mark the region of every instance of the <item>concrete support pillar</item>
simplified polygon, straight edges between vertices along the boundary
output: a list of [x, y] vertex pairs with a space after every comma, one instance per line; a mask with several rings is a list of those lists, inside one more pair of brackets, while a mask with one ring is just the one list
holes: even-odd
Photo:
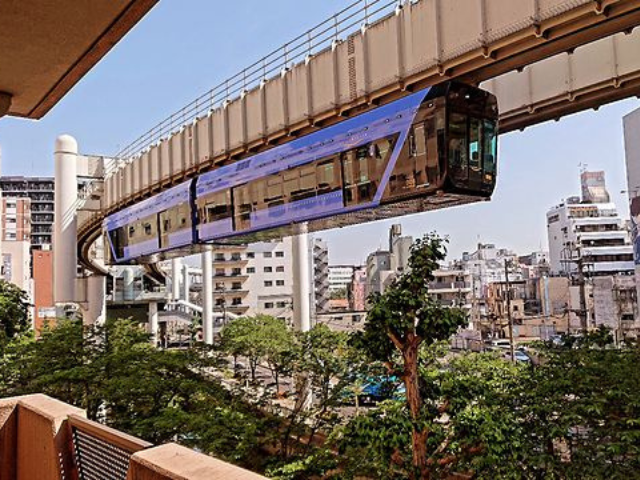
[[125, 268], [123, 272], [123, 299], [126, 301], [133, 301], [135, 297], [134, 288], [134, 272], [132, 268]]
[[213, 268], [212, 264], [213, 258], [211, 246], [207, 246], [205, 251], [201, 255], [203, 283], [202, 294], [202, 303], [203, 311], [202, 315], [203, 337], [205, 344], [213, 344]]
[[86, 325], [104, 325], [106, 318], [106, 277], [102, 275], [94, 275], [86, 278], [87, 304], [88, 307], [83, 316], [83, 323]]
[[180, 258], [173, 258], [171, 263], [172, 265], [172, 277], [171, 275], [172, 282], [172, 300], [176, 301], [180, 300], [180, 285], [181, 267], [182, 263]]
[[308, 226], [306, 222], [299, 225], [298, 234], [292, 238], [293, 248], [293, 318], [294, 328], [299, 331], [305, 332], [310, 330], [311, 326], [310, 303], [310, 268]]
[[151, 341], [152, 345], [157, 346], [158, 338], [158, 306], [157, 302], [150, 302], [148, 312], [148, 330], [151, 335]]
[[189, 266], [187, 265], [183, 265], [182, 274], [183, 272], [183, 299], [188, 302], [190, 302], [190, 277]]
[[68, 135], [61, 135], [56, 139], [54, 156], [55, 162], [55, 213], [53, 247], [54, 265], [54, 301], [57, 304], [76, 302], [75, 288], [77, 265], [77, 215], [76, 211], [77, 191], [77, 162], [78, 146], [76, 140]]

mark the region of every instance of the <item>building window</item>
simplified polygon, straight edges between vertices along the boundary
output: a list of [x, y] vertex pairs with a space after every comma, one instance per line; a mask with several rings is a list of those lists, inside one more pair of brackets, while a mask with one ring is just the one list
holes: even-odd
[[240, 290], [242, 287], [241, 282], [233, 282], [232, 285], [232, 290]]
[[225, 276], [225, 269], [223, 269], [217, 268], [215, 271], [215, 276]]
[[218, 261], [224, 261], [225, 259], [224, 254], [218, 253], [215, 256], [215, 260]]
[[231, 256], [231, 260], [236, 261], [241, 260], [241, 254], [239, 253], [233, 253]]
[[283, 258], [284, 256], [284, 252], [280, 251], [276, 251], [278, 252], [275, 252], [275, 256], [278, 258]]
[[264, 282], [264, 286], [267, 287], [271, 287], [273, 286], [273, 282], [269, 280], [265, 281]]
[[281, 273], [285, 271], [285, 270], [284, 266], [277, 266], [276, 268], [276, 272]]
[[272, 273], [273, 269], [271, 266], [268, 266], [264, 267], [264, 273]]
[[264, 258], [272, 258], [272, 252], [264, 252], [263, 254]]
[[248, 258], [246, 259], [251, 259], [255, 258], [255, 252], [247, 252], [246, 257]]
[[236, 297], [232, 299], [232, 305], [237, 306], [241, 305], [242, 303], [242, 299], [238, 297]]
[[285, 283], [284, 280], [277, 280], [276, 283], [277, 286], [284, 286]]
[[277, 308], [285, 308], [286, 306], [286, 302], [282, 301], [278, 302], [277, 303]]
[[267, 302], [264, 304], [264, 308], [266, 309], [270, 309], [274, 308], [274, 303], [272, 302]]
[[237, 276], [241, 275], [241, 268], [233, 268], [232, 270], [232, 274], [233, 276]]
[[248, 267], [246, 271], [247, 271], [247, 274], [250, 274], [255, 273], [255, 267]]

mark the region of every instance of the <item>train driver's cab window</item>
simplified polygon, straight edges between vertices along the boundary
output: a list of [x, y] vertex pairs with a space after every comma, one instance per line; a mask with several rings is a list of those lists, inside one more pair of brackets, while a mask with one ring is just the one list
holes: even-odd
[[467, 117], [463, 114], [453, 112], [450, 114], [449, 129], [449, 162], [450, 172], [454, 180], [467, 180], [468, 176], [468, 168], [469, 164], [467, 142]]
[[489, 183], [493, 180], [493, 176], [496, 172], [497, 144], [497, 135], [496, 122], [491, 120], [484, 120], [484, 133], [483, 156], [484, 163], [483, 167], [485, 175], [485, 180]]

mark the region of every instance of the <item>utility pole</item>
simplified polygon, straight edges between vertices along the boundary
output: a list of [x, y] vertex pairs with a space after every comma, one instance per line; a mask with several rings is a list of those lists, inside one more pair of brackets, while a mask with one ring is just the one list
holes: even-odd
[[580, 318], [583, 335], [586, 335], [588, 328], [588, 316], [586, 296], [586, 282], [584, 274], [584, 261], [580, 246], [580, 242], [579, 239], [576, 247], [577, 253], [577, 273], [579, 289], [580, 303]]
[[506, 297], [507, 314], [509, 330], [510, 348], [511, 360], [515, 362], [515, 355], [513, 333], [513, 323], [511, 311], [511, 291], [509, 279], [509, 260], [505, 258], [504, 266], [505, 268]]

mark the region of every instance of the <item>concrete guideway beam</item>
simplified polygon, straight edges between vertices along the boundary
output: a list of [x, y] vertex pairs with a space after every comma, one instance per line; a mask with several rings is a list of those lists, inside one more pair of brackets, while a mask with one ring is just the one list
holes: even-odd
[[501, 110], [500, 123], [500, 132], [504, 133], [549, 120], [557, 120], [563, 116], [590, 108], [597, 108], [601, 105], [640, 94], [640, 27], [632, 31], [617, 34], [580, 47], [570, 53], [563, 53], [528, 66], [520, 72], [511, 72], [481, 84], [482, 87], [494, 93], [498, 97]]
[[334, 122], [345, 116], [401, 96], [406, 92], [455, 78], [471, 83], [477, 83], [640, 24], [640, 0], [477, 0], [461, 2], [446, 2], [442, 0], [422, 0], [415, 3], [407, 3], [397, 13], [369, 26], [289, 69], [282, 74], [248, 90], [239, 98], [232, 100], [152, 146], [140, 156], [122, 164], [105, 179], [105, 209], [114, 211], [212, 165], [227, 163], [248, 152], [260, 150]]

